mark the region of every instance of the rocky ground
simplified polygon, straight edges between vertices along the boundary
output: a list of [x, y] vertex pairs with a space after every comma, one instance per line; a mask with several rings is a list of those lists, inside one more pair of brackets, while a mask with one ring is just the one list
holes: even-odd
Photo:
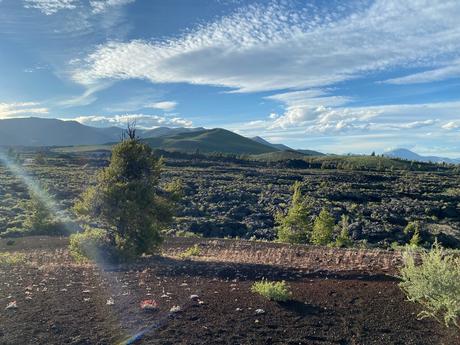
[[[419, 307], [406, 301], [394, 278], [368, 272], [335, 274], [334, 272], [311, 273], [316, 267], [307, 270], [253, 264], [193, 261], [162, 257], [146, 258], [131, 266], [104, 267], [93, 265], [77, 265], [69, 257], [65, 249], [66, 240], [43, 238], [25, 238], [7, 246], [5, 241], [0, 242], [0, 252], [24, 252], [27, 258], [26, 262], [0, 267], [0, 344], [126, 344], [129, 338], [135, 344], [378, 344], [460, 344], [459, 334], [453, 329], [448, 329], [431, 320], [416, 320]], [[291, 301], [283, 303], [272, 302], [250, 292], [251, 283], [262, 278], [287, 281], [293, 293]], [[159, 308], [153, 312], [140, 309], [140, 303], [148, 298], [157, 301]], [[14, 300], [18, 308], [3, 309]]]
[[[192, 232], [207, 237], [233, 237], [265, 239], [275, 239], [274, 216], [277, 212], [286, 212], [289, 205], [291, 194], [290, 188], [295, 181], [303, 181], [303, 193], [312, 199], [312, 217], [324, 207], [328, 208], [338, 221], [343, 213], [350, 217], [349, 231], [353, 239], [358, 242], [387, 247], [394, 242], [405, 244], [409, 238], [402, 232], [408, 222], [416, 220], [422, 224], [422, 239], [431, 243], [436, 235], [445, 246], [460, 247], [460, 176], [453, 171], [418, 172], [414, 171], [351, 171], [330, 169], [290, 169], [259, 163], [244, 164], [221, 161], [167, 159], [163, 177], [165, 182], [178, 178], [184, 182], [184, 196], [177, 208], [177, 219], [168, 232], [175, 233], [182, 231]], [[62, 209], [70, 209], [78, 196], [91, 182], [98, 169], [108, 163], [104, 158], [61, 156], [48, 158], [43, 164], [26, 163], [23, 168], [32, 179], [46, 185], [59, 202]], [[27, 214], [27, 210], [23, 203], [28, 197], [27, 189], [22, 181], [4, 167], [0, 166], [0, 190], [2, 197], [0, 201], [0, 233], [20, 227]]]

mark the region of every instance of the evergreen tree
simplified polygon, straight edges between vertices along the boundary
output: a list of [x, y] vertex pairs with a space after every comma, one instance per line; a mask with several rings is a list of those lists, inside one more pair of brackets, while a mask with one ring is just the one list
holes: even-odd
[[143, 253], [153, 253], [161, 241], [160, 231], [171, 219], [172, 206], [167, 198], [160, 195], [158, 186], [162, 164], [162, 160], [156, 157], [149, 146], [136, 138], [134, 129], [128, 125], [127, 135], [123, 137], [121, 142], [113, 147], [110, 165], [98, 174], [96, 185], [90, 188], [83, 194], [82, 198], [75, 206], [76, 213], [98, 220], [102, 227], [107, 229], [108, 239], [112, 245], [116, 247], [125, 255], [130, 256], [139, 255]]
[[329, 244], [332, 240], [333, 231], [335, 223], [334, 219], [326, 209], [322, 209], [318, 217], [316, 217], [314, 222], [312, 235], [311, 238], [311, 243], [319, 245], [324, 245]]
[[349, 235], [349, 217], [346, 215], [342, 215], [340, 223], [340, 233], [339, 235], [336, 239], [335, 245], [338, 247], [350, 247], [353, 243]]
[[310, 218], [308, 201], [302, 196], [301, 189], [301, 183], [297, 180], [293, 186], [293, 195], [291, 205], [286, 215], [280, 213], [276, 215], [275, 219], [278, 225], [276, 228], [278, 241], [288, 243], [307, 243], [312, 226]]
[[[29, 214], [25, 221], [23, 225], [26, 231], [29, 231], [36, 234], [47, 234], [51, 235], [60, 230], [62, 226], [61, 222], [56, 219], [52, 211], [52, 203], [45, 200], [36, 193], [31, 191], [30, 194], [30, 200], [26, 203], [26, 208]], [[48, 194], [47, 190], [44, 194]]]

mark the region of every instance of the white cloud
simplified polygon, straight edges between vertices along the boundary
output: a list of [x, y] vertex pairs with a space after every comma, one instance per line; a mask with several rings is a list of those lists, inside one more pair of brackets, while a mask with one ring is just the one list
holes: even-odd
[[86, 88], [82, 94], [78, 96], [59, 101], [56, 104], [64, 108], [68, 108], [87, 105], [91, 104], [97, 100], [96, 93], [109, 87], [114, 83], [108, 81], [104, 81], [98, 83], [86, 86]]
[[228, 87], [240, 92], [244, 92], [319, 87], [361, 76], [367, 73], [396, 67], [448, 65], [453, 57], [458, 58], [460, 29], [458, 22], [460, 15], [460, 2], [453, 0], [439, 2], [424, 0], [410, 2], [395, 0], [378, 0], [369, 5], [365, 2], [344, 2], [334, 10], [307, 5], [301, 10], [289, 6], [288, 2], [246, 6], [233, 14], [198, 28], [180, 37], [161, 41], [136, 40], [128, 42], [111, 42], [99, 46], [73, 74], [73, 78], [80, 83], [89, 83], [98, 79], [144, 79], [156, 83], [180, 82]]
[[460, 77], [460, 60], [456, 60], [450, 64], [450, 65], [418, 73], [417, 73], [402, 77], [390, 79], [385, 81], [386, 83], [395, 84], [409, 84], [424, 83], [456, 78]]
[[24, 7], [29, 8], [37, 9], [46, 15], [51, 15], [65, 9], [76, 9], [79, 0], [25, 0]]
[[92, 12], [96, 14], [104, 12], [113, 7], [117, 7], [125, 5], [131, 3], [135, 2], [135, 0], [90, 0], [90, 4], [92, 8]]
[[4, 118], [21, 117], [31, 115], [42, 114], [46, 114], [50, 111], [46, 108], [40, 106], [40, 103], [34, 102], [17, 102], [15, 103], [0, 103], [0, 119]]
[[442, 128], [449, 130], [457, 129], [460, 128], [460, 120], [455, 120], [457, 121], [452, 121], [448, 122], [443, 125], [442, 124]]
[[[177, 117], [169, 117], [156, 115], [138, 114], [126, 114], [124, 115], [110, 115], [112, 116], [99, 115], [81, 116], [71, 119], [79, 122], [83, 124], [98, 127], [118, 126], [125, 127], [128, 122], [136, 121], [136, 126], [140, 128], [154, 128], [160, 126], [183, 127], [190, 127], [194, 124], [191, 121]], [[69, 120], [68, 118], [63, 120]]]
[[177, 104], [177, 102], [171, 101], [160, 101], [162, 102], [158, 102], [152, 103], [147, 105], [146, 108], [150, 108], [163, 110], [166, 111], [170, 111], [176, 108]]

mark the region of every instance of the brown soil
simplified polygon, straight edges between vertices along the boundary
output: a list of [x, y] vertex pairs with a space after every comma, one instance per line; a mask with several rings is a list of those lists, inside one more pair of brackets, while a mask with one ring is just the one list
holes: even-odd
[[[454, 329], [448, 329], [432, 320], [417, 320], [416, 315], [420, 310], [417, 305], [407, 302], [398, 287], [396, 280], [388, 276], [357, 273], [309, 273], [304, 270], [263, 265], [188, 261], [162, 257], [147, 258], [134, 265], [119, 267], [102, 267], [74, 264], [64, 249], [59, 248], [65, 241], [52, 243], [53, 249], [40, 248], [37, 239], [19, 241], [13, 246], [39, 248], [27, 251], [28, 264], [16, 266], [0, 266], [0, 344], [117, 344], [135, 335], [140, 337], [133, 344], [367, 344], [460, 344], [460, 334]], [[270, 302], [250, 292], [252, 282], [263, 278], [288, 281], [293, 293], [292, 301], [284, 303]], [[153, 298], [159, 302], [160, 311], [146, 312], [140, 309], [139, 304], [142, 300]], [[18, 310], [3, 309], [10, 300], [17, 300]], [[182, 313], [171, 315], [168, 310], [175, 305], [182, 306]], [[191, 294], [197, 294], [202, 302], [189, 300]], [[108, 298], [113, 298], [115, 305], [107, 305]], [[256, 314], [256, 309], [264, 309], [264, 314]]]

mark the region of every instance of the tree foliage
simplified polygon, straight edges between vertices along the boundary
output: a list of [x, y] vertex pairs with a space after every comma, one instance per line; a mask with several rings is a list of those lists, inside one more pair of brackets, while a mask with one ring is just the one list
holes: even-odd
[[160, 230], [171, 220], [171, 204], [168, 198], [160, 194], [158, 186], [162, 164], [162, 160], [155, 156], [150, 147], [136, 138], [133, 130], [128, 128], [127, 136], [118, 144], [114, 146], [109, 166], [101, 171], [97, 176], [97, 182], [95, 186], [89, 188], [83, 195], [81, 199], [75, 206], [77, 213], [93, 220], [97, 219], [100, 225], [107, 230], [108, 241], [127, 255], [139, 255], [143, 253], [152, 253], [161, 242]]
[[53, 204], [51, 201], [47, 201], [44, 196], [49, 194], [48, 190], [45, 189], [41, 196], [36, 192], [30, 190], [30, 199], [26, 204], [26, 208], [29, 214], [23, 224], [24, 229], [27, 233], [36, 234], [53, 235], [65, 233], [65, 225], [53, 211]]
[[339, 225], [340, 227], [340, 232], [336, 239], [335, 244], [335, 246], [340, 247], [349, 247], [353, 245], [353, 242], [350, 237], [349, 232], [349, 217], [346, 215], [342, 215], [341, 220]]
[[322, 209], [318, 217], [316, 217], [314, 222], [313, 229], [311, 237], [311, 243], [319, 245], [326, 245], [332, 242], [333, 236], [333, 232], [335, 224], [335, 220], [326, 209]]
[[301, 192], [301, 183], [297, 180], [293, 186], [293, 195], [291, 205], [286, 215], [279, 213], [274, 217], [278, 225], [276, 228], [278, 241], [288, 243], [308, 243], [309, 237], [312, 227], [309, 210], [310, 209], [309, 200], [304, 197]]

